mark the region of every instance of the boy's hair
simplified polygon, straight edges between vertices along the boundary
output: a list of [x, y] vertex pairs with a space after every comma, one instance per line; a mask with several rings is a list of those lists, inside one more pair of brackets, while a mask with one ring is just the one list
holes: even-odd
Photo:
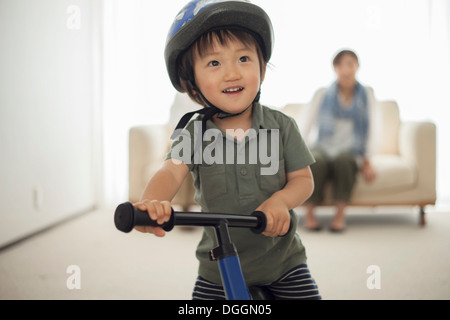
[[181, 57], [179, 64], [179, 72], [180, 84], [192, 100], [201, 105], [206, 107], [208, 104], [203, 100], [202, 95], [197, 93], [195, 82], [193, 61], [194, 53], [203, 56], [208, 49], [212, 48], [215, 42], [216, 42], [223, 46], [227, 45], [231, 41], [239, 41], [246, 46], [256, 48], [259, 61], [261, 75], [263, 75], [266, 65], [261, 47], [259, 43], [253, 35], [248, 32], [238, 29], [221, 29], [208, 32], [203, 35], [198, 39], [190, 47]]

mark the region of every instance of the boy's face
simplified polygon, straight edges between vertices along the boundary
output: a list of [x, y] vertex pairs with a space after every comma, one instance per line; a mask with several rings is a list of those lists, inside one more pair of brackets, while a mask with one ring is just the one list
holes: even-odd
[[218, 41], [214, 41], [214, 45], [201, 56], [194, 52], [193, 56], [195, 80], [196, 84], [207, 100], [220, 109], [225, 112], [232, 113], [239, 113], [250, 105], [256, 97], [263, 79], [261, 75], [259, 60], [256, 48], [246, 46], [238, 40], [231, 40], [225, 45], [221, 45]]

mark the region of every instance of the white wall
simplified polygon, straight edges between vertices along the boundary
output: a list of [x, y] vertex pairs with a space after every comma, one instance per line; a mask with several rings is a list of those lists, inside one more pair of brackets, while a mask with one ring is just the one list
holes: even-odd
[[41, 0], [37, 1], [21, 0], [0, 0], [0, 211], [0, 247], [73, 215], [83, 212], [95, 205], [96, 189], [94, 167], [96, 140], [94, 133], [96, 129], [94, 107], [94, 56], [92, 16], [95, 10], [90, 0]]

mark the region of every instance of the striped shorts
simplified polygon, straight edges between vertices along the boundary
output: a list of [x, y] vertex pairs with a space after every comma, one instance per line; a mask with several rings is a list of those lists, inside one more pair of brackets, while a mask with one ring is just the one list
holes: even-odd
[[[310, 272], [306, 264], [303, 264], [290, 270], [278, 280], [264, 288], [269, 291], [276, 300], [320, 300], [321, 298], [318, 289], [318, 287], [313, 278], [311, 277]], [[226, 300], [224, 289], [222, 285], [215, 284], [208, 281], [199, 276], [197, 279], [192, 296], [193, 300]]]

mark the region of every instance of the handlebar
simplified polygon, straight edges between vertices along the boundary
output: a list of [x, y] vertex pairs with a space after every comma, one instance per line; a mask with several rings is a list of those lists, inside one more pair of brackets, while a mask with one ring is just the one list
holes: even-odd
[[225, 221], [229, 227], [250, 228], [253, 232], [258, 234], [263, 232], [266, 227], [266, 217], [264, 213], [260, 211], [256, 211], [249, 215], [241, 215], [199, 212], [177, 212], [172, 209], [170, 220], [161, 225], [155, 221], [150, 219], [147, 211], [142, 211], [133, 206], [130, 202], [126, 202], [119, 205], [116, 209], [114, 219], [115, 225], [118, 230], [127, 233], [131, 231], [136, 226], [147, 226], [160, 227], [168, 232], [172, 230], [175, 225], [180, 226], [204, 226], [218, 227], [221, 222]]

